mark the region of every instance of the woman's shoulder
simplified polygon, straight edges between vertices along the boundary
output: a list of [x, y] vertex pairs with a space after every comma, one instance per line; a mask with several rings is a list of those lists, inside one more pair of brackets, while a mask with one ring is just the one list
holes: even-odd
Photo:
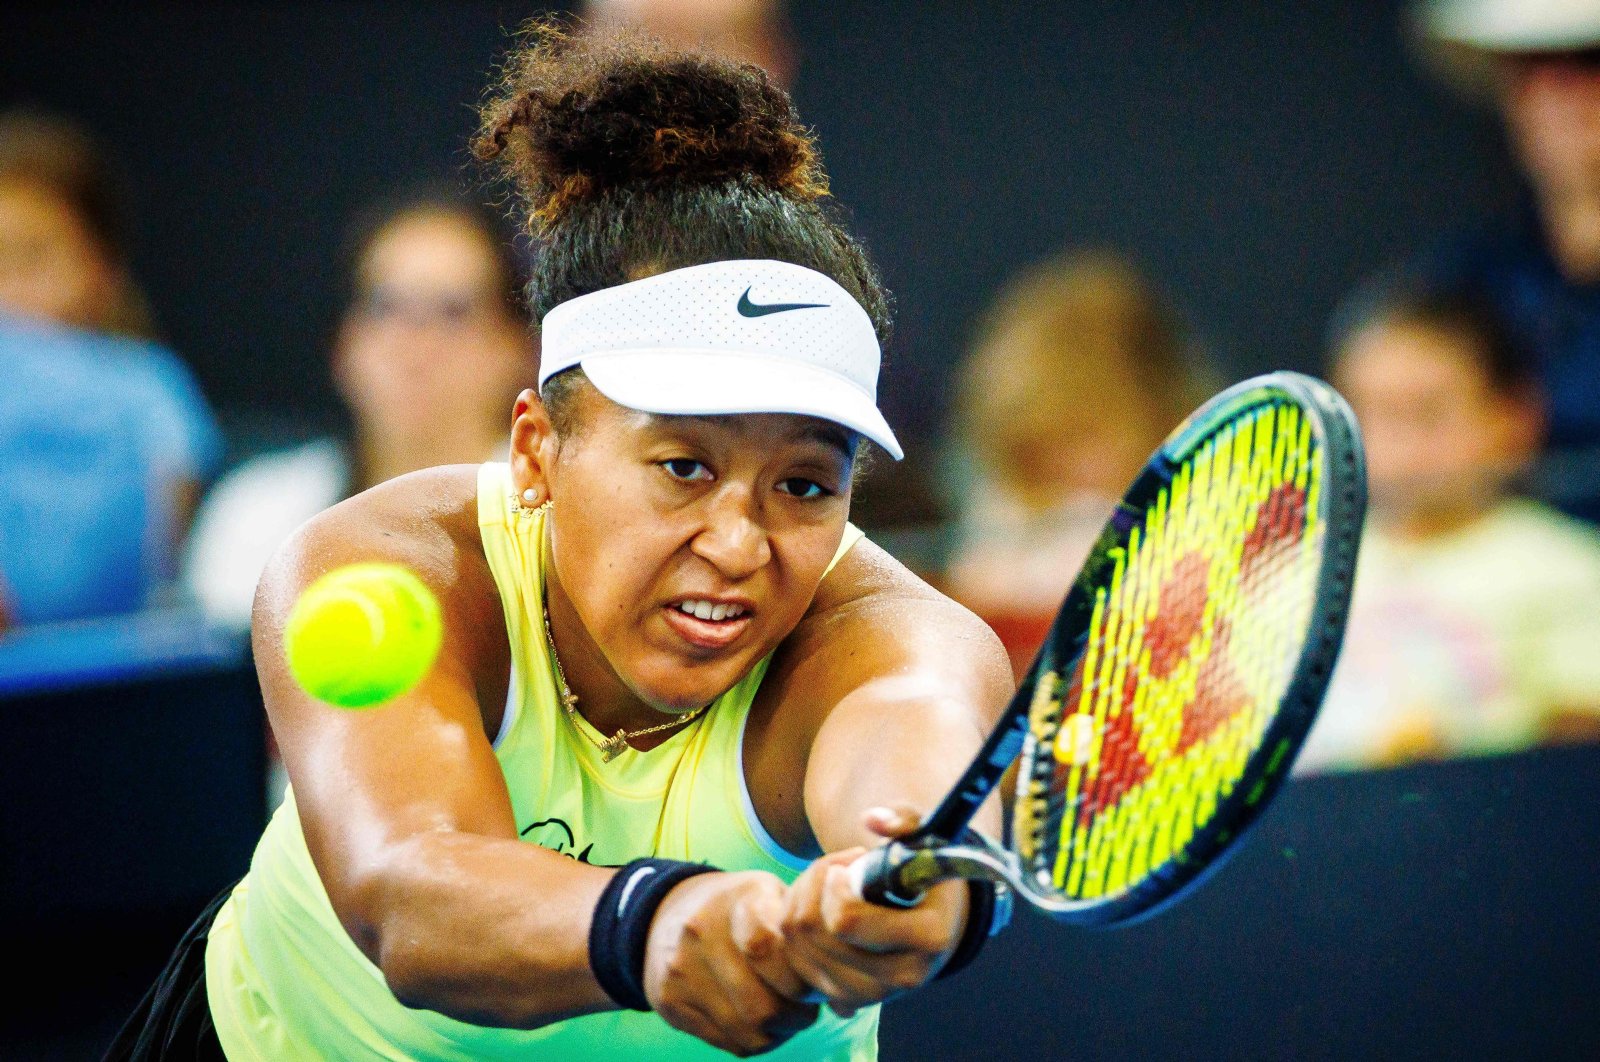
[[850, 671], [864, 665], [869, 671], [896, 668], [918, 663], [962, 667], [1010, 669], [1005, 653], [992, 629], [974, 613], [935, 588], [865, 537], [856, 544], [824, 579], [810, 609], [780, 650], [773, 666], [782, 667], [786, 660], [803, 659], [837, 665], [848, 659], [855, 662]]
[[840, 614], [889, 602], [953, 602], [908, 568], [870, 538], [863, 536], [846, 552], [826, 575], [806, 616], [806, 621]]
[[443, 599], [469, 604], [493, 589], [484, 559], [477, 524], [477, 465], [452, 465], [420, 470], [380, 484], [332, 506], [305, 522], [274, 555], [263, 582], [300, 587], [326, 570], [357, 561], [384, 561], [408, 566]]
[[422, 469], [385, 481], [354, 495], [329, 509], [326, 514], [336, 523], [351, 523], [382, 528], [389, 536], [399, 532], [421, 535], [452, 533], [462, 524], [475, 526], [478, 465], [456, 464]]

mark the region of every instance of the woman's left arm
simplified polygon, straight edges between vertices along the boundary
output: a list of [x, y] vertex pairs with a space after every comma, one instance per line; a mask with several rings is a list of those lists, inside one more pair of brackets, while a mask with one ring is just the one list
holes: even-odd
[[[960, 941], [967, 920], [967, 885], [959, 881], [937, 886], [917, 908], [893, 911], [856, 898], [844, 868], [869, 846], [909, 832], [942, 799], [977, 752], [1014, 688], [1009, 662], [995, 634], [972, 613], [921, 584], [897, 581], [827, 612], [784, 674], [785, 698], [827, 707], [813, 738], [804, 771], [804, 811], [814, 838], [825, 853], [793, 884], [782, 930], [784, 956], [793, 970], [843, 1014], [922, 984], [938, 972]], [[998, 800], [983, 806], [973, 825], [990, 834], [999, 832]]]
[[[807, 819], [819, 846], [827, 853], [879, 842], [883, 833], [866, 825], [865, 813], [871, 808], [906, 807], [925, 815], [942, 799], [974, 757], [1015, 688], [1007, 656], [992, 631], [972, 613], [946, 598], [924, 598], [864, 602], [853, 615], [835, 620], [836, 645], [822, 650], [809, 665], [826, 674], [807, 684], [820, 703], [833, 705], [818, 728], [805, 769], [804, 800]], [[999, 828], [998, 804], [992, 801], [983, 808], [975, 825], [989, 833]]]

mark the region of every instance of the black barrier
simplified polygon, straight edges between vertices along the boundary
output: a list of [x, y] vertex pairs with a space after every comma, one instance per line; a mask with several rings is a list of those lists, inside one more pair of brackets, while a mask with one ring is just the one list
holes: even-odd
[[259, 692], [242, 640], [197, 627], [191, 621], [142, 619], [79, 626], [4, 643], [0, 656], [0, 906], [0, 930], [8, 941], [96, 923], [117, 924], [194, 909], [245, 868], [265, 820], [265, 725]]
[[244, 872], [266, 818], [265, 722], [257, 681], [240, 635], [210, 628], [192, 616], [172, 614], [130, 617], [28, 631], [0, 640], [0, 944], [18, 975], [4, 992], [0, 1058], [95, 1058], [164, 962], [185, 926], [215, 893]]
[[968, 972], [885, 1008], [880, 1041], [883, 1059], [980, 1060], [1037, 1059], [1600, 1058], [1600, 749], [1583, 748], [1292, 782], [1233, 859], [1192, 897], [1144, 922], [1116, 930], [1075, 930], [1024, 914]]

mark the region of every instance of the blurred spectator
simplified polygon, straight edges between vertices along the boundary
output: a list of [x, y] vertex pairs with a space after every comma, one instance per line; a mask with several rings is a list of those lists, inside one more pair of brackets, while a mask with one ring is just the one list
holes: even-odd
[[1153, 450], [1206, 393], [1210, 380], [1164, 300], [1133, 266], [1110, 252], [1081, 252], [1060, 256], [1027, 270], [1004, 289], [981, 325], [979, 337], [958, 381], [956, 434], [973, 477], [962, 489], [959, 543], [949, 566], [947, 590], [992, 623], [1024, 666], [1115, 504]]
[[88, 331], [120, 334], [142, 339], [156, 338], [147, 302], [132, 278], [128, 264], [129, 212], [120, 178], [98, 145], [81, 128], [62, 118], [28, 109], [0, 113], [0, 306], [16, 313]]
[[221, 454], [220, 434], [190, 374], [172, 353], [140, 338], [149, 334], [149, 316], [128, 271], [126, 205], [101, 153], [83, 131], [60, 119], [16, 110], [0, 115], [0, 356], [5, 385], [0, 393], [0, 623], [23, 624], [126, 612], [158, 603], [176, 571], [176, 559], [201, 486], [214, 473]]
[[621, 23], [637, 26], [673, 47], [697, 49], [764, 68], [781, 86], [792, 87], [797, 58], [782, 0], [589, 0], [583, 7], [583, 16], [594, 24]]
[[256, 581], [271, 553], [306, 519], [351, 495], [397, 475], [441, 464], [485, 461], [504, 454], [515, 395], [535, 379], [536, 359], [520, 296], [521, 280], [513, 245], [493, 213], [437, 192], [382, 203], [357, 226], [351, 250], [352, 287], [334, 343], [332, 368], [337, 391], [352, 415], [353, 434], [349, 444], [329, 437], [250, 460], [224, 478], [204, 504], [192, 537], [184, 576], [191, 592], [214, 619], [241, 624], [248, 623]]
[[1549, 399], [1549, 451], [1538, 471], [1536, 489], [1569, 512], [1600, 520], [1600, 0], [1431, 0], [1418, 9], [1418, 22], [1431, 54], [1457, 85], [1493, 101], [1529, 193], [1523, 210], [1493, 229], [1456, 241], [1419, 264], [1434, 286], [1473, 290], [1488, 301], [1530, 353]]
[[1335, 347], [1334, 380], [1351, 402], [1363, 428], [1369, 461], [1370, 517], [1344, 651], [1324, 708], [1298, 764], [1303, 771], [1378, 766], [1416, 759], [1512, 751], [1544, 741], [1600, 736], [1600, 532], [1544, 505], [1511, 497], [1510, 485], [1536, 454], [1542, 425], [1542, 400], [1531, 367], [1489, 307], [1470, 297], [1397, 290], [1358, 302]]

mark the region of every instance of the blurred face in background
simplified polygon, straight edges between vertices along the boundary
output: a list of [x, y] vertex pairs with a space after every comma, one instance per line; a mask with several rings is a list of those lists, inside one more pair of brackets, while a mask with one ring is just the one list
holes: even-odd
[[958, 411], [974, 454], [997, 486], [1026, 510], [1041, 514], [1076, 499], [1117, 499], [1151, 452], [1180, 419], [1198, 391], [1199, 368], [1166, 301], [1134, 265], [1115, 252], [1092, 249], [1064, 253], [1019, 276], [1002, 292], [960, 377]]
[[1378, 320], [1353, 334], [1339, 357], [1335, 377], [1359, 419], [1367, 453], [1373, 515], [1418, 535], [1455, 529], [1478, 516], [1503, 495], [1508, 481], [1531, 460], [1538, 444], [1541, 418], [1533, 397], [1496, 387], [1472, 336], [1417, 323]]
[[737, 61], [763, 67], [781, 86], [791, 84], [796, 65], [795, 50], [779, 0], [591, 0], [583, 5], [583, 17], [592, 24], [618, 23], [637, 27], [676, 48], [700, 49]]
[[[355, 298], [340, 328], [334, 362], [336, 385], [356, 419], [358, 434], [370, 445], [391, 443], [413, 449], [420, 439], [505, 434], [516, 393], [528, 383], [534, 367], [531, 341], [522, 322], [507, 305], [508, 284], [486, 235], [464, 218], [440, 211], [405, 215], [385, 226], [369, 243], [359, 263]], [[441, 455], [433, 460], [475, 461], [488, 454]]]
[[1027, 509], [1046, 510], [1078, 495], [1108, 499], [1118, 498], [1149, 453], [1171, 427], [1158, 403], [1151, 400], [1139, 376], [1125, 361], [1102, 357], [1091, 365], [1062, 363], [1060, 357], [1042, 356], [1025, 336], [1006, 338], [980, 356], [983, 393], [979, 399], [988, 447], [986, 458], [994, 475]]
[[120, 289], [121, 273], [90, 229], [66, 201], [45, 184], [23, 179], [0, 178], [0, 308], [18, 314], [89, 330], [106, 328]]
[[1513, 145], [1541, 197], [1600, 196], [1600, 49], [1585, 52], [1522, 56], [1504, 60], [1506, 78], [1502, 105]]

